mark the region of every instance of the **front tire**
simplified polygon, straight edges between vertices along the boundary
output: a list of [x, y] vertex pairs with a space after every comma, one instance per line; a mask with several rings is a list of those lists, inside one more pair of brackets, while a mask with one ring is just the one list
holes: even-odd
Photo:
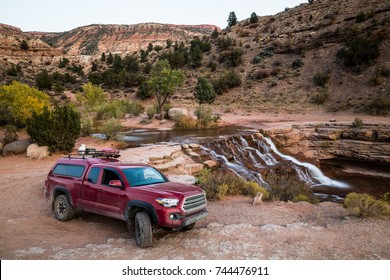
[[61, 195], [57, 196], [54, 202], [54, 210], [55, 216], [58, 220], [63, 222], [64, 221], [70, 220], [74, 215], [74, 209], [70, 204], [66, 196], [67, 195]]
[[153, 235], [152, 231], [152, 227], [150, 219], [147, 213], [143, 212], [138, 212], [135, 217], [135, 236], [137, 245], [142, 248], [150, 247], [152, 244]]

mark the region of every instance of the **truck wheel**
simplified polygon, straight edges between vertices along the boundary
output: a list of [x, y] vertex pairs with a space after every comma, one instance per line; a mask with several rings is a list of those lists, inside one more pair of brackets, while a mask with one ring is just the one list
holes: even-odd
[[152, 245], [153, 234], [152, 233], [152, 227], [150, 219], [147, 213], [143, 212], [138, 212], [135, 217], [135, 236], [137, 245], [142, 248], [149, 247]]
[[57, 196], [54, 202], [54, 209], [55, 217], [60, 221], [65, 221], [71, 219], [74, 215], [74, 209], [70, 204], [66, 196], [67, 195], [60, 195], [58, 196]]

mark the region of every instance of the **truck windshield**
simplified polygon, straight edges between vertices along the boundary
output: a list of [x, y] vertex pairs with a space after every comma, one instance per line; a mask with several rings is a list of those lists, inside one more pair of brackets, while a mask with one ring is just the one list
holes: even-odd
[[149, 185], [166, 182], [167, 181], [165, 177], [159, 172], [155, 169], [151, 167], [139, 167], [135, 168], [129, 168], [122, 170], [125, 175], [131, 187], [135, 187]]

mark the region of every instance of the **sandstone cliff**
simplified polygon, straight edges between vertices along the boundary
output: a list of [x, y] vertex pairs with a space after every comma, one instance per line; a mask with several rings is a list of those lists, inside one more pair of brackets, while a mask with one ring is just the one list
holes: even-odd
[[282, 129], [268, 130], [264, 132], [271, 137], [276, 143], [290, 154], [315, 159], [323, 159], [340, 158], [360, 160], [371, 162], [390, 163], [390, 126], [382, 124], [363, 124], [359, 127], [355, 127], [351, 124], [339, 123], [332, 123], [319, 124], [294, 125], [292, 128]]
[[97, 24], [81, 27], [62, 33], [35, 33], [34, 36], [40, 36], [42, 40], [51, 44], [56, 47], [61, 49], [69, 55], [91, 55], [95, 54], [99, 55], [104, 52], [120, 53], [123, 54], [135, 52], [141, 49], [146, 49], [150, 43], [156, 45], [165, 46], [167, 40], [176, 41], [186, 41], [194, 38], [192, 37], [209, 35], [217, 27], [210, 25], [199, 25], [195, 26], [189, 25], [180, 25], [149, 23], [129, 25], [105, 25]]
[[[0, 23], [0, 56], [9, 57], [25, 57], [29, 58], [43, 56], [58, 56], [64, 54], [58, 49], [54, 48], [43, 41], [42, 40], [20, 30], [19, 28]], [[24, 40], [27, 44], [29, 49], [21, 49], [20, 45]]]

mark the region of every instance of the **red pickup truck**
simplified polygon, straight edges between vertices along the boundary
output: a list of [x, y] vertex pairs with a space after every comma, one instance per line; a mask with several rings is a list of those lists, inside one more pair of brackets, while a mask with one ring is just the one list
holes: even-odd
[[207, 203], [204, 191], [193, 185], [171, 182], [161, 173], [151, 166], [143, 164], [134, 164], [124, 163], [112, 157], [82, 157], [71, 157], [59, 159], [51, 169], [45, 182], [45, 196], [52, 201], [52, 208], [57, 219], [63, 221], [71, 219], [77, 209], [104, 215], [126, 221], [130, 229], [135, 228], [136, 243], [141, 247], [148, 247], [152, 245], [153, 233], [153, 228], [158, 227], [166, 229], [192, 229], [196, 222], [206, 217], [208, 213], [206, 207]]

